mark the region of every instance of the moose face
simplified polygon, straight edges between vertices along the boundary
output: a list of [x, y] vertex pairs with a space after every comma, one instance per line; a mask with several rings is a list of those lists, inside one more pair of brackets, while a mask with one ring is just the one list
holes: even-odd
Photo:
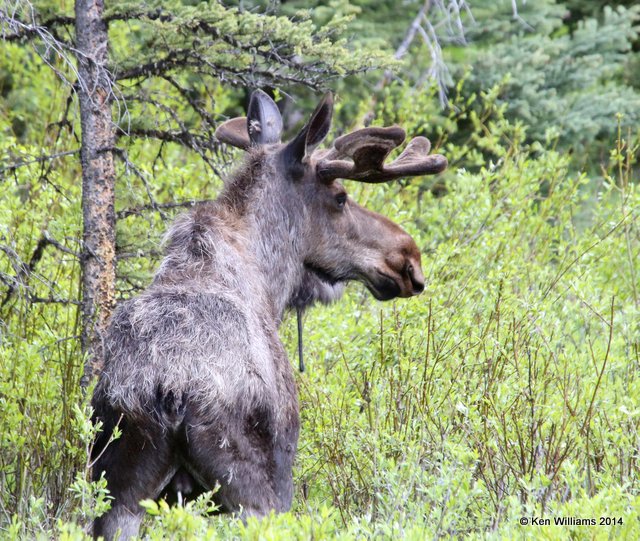
[[309, 163], [309, 175], [304, 179], [303, 200], [307, 210], [305, 269], [313, 273], [321, 280], [329, 284], [353, 280], [362, 282], [377, 300], [387, 300], [397, 297], [407, 297], [421, 293], [425, 285], [422, 272], [420, 252], [413, 239], [397, 225], [388, 219], [357, 204], [347, 193], [343, 185], [334, 179], [329, 182], [318, 181], [314, 163]]
[[389, 153], [403, 142], [406, 133], [399, 127], [362, 129], [338, 138], [330, 150], [315, 151], [329, 131], [333, 105], [331, 94], [324, 97], [307, 123], [291, 142], [281, 145], [282, 120], [276, 105], [265, 93], [257, 91], [252, 95], [247, 118], [232, 119], [218, 128], [216, 135], [220, 140], [241, 148], [262, 145], [277, 153], [277, 167], [286, 186], [287, 204], [295, 207], [303, 238], [298, 240], [305, 272], [328, 286], [352, 280], [361, 281], [378, 300], [417, 295], [425, 289], [420, 253], [413, 239], [392, 221], [359, 205], [349, 197], [339, 178], [372, 183], [384, 182], [403, 177], [436, 173], [445, 169], [448, 161], [441, 155], [428, 155], [430, 145], [427, 139], [420, 137], [413, 139], [402, 154], [389, 165], [383, 164]]

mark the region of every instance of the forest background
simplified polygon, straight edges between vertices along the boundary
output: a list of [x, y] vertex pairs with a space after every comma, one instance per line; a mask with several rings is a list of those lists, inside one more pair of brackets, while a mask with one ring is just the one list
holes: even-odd
[[[327, 87], [336, 92], [338, 106], [329, 140], [357, 127], [398, 123], [411, 135], [426, 135], [451, 164], [443, 175], [387, 185], [347, 185], [356, 200], [402, 224], [422, 248], [427, 287], [421, 297], [381, 305], [354, 284], [337, 306], [314, 309], [304, 316], [307, 371], [298, 375], [303, 424], [295, 474], [296, 490], [292, 512], [249, 523], [207, 514], [211, 503], [205, 498], [181, 508], [150, 502], [142, 535], [150, 539], [421, 539], [442, 537], [640, 539], [639, 431], [640, 415], [640, 233], [637, 159], [640, 147], [640, 8], [632, 2], [521, 0], [359, 0], [263, 2], [113, 1], [104, 7], [104, 65], [88, 57], [75, 31], [77, 12], [100, 2], [62, 0], [0, 1], [0, 377], [0, 538], [85, 539], [91, 520], [109, 504], [103, 483], [90, 483], [88, 452], [93, 435], [87, 402], [95, 333], [114, 302], [134, 295], [149, 283], [162, 254], [161, 237], [175, 215], [199, 200], [214, 198], [240, 154], [218, 144], [212, 132], [224, 119], [242, 114], [251, 88], [267, 88], [280, 102], [290, 134]], [[111, 142], [98, 148], [114, 184], [114, 289], [97, 316], [87, 304], [87, 265], [106, 263], [88, 248], [80, 147], [99, 130], [83, 130], [83, 100], [97, 89], [104, 91]], [[289, 317], [281, 333], [295, 363], [295, 322]], [[554, 526], [561, 516], [596, 520], [597, 526]], [[550, 526], [522, 525], [534, 517], [551, 519]]]

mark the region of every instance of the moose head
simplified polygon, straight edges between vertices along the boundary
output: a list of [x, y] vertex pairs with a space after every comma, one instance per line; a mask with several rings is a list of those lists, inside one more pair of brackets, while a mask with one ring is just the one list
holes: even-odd
[[386, 218], [364, 208], [351, 199], [338, 179], [345, 179], [371, 183], [381, 183], [404, 177], [439, 173], [447, 167], [447, 159], [441, 155], [429, 155], [430, 143], [425, 137], [415, 137], [392, 163], [384, 164], [389, 154], [405, 141], [405, 131], [398, 126], [364, 128], [338, 138], [330, 150], [316, 150], [329, 132], [333, 109], [332, 94], [325, 95], [306, 124], [288, 144], [281, 144], [283, 122], [277, 106], [267, 94], [259, 90], [252, 94], [247, 117], [234, 118], [221, 125], [216, 132], [218, 140], [245, 150], [262, 148], [275, 155], [276, 169], [280, 181], [287, 183], [286, 204], [294, 206], [299, 214], [305, 217], [300, 245], [305, 273], [300, 289], [294, 291], [291, 303], [333, 300], [341, 291], [340, 284], [352, 280], [361, 281], [378, 300], [413, 296], [423, 291], [424, 284], [419, 251], [413, 239], [398, 226]]

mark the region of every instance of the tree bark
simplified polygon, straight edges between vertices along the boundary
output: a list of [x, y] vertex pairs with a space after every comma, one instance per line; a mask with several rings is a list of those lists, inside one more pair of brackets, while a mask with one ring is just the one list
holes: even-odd
[[82, 301], [81, 306], [82, 328], [81, 341], [86, 360], [81, 385], [86, 388], [95, 372], [103, 365], [103, 338], [107, 323], [114, 306], [115, 290], [115, 171], [113, 150], [115, 143], [115, 132], [111, 114], [112, 88], [113, 82], [107, 69], [108, 33], [106, 24], [102, 17], [104, 8], [104, 0], [75, 0], [75, 22], [79, 80], [77, 86], [79, 98], [82, 136], [81, 147], [82, 181], [83, 240], [82, 261]]

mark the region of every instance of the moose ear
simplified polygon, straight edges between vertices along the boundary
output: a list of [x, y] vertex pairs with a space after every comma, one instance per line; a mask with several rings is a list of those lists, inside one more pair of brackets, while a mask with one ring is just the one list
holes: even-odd
[[247, 121], [246, 117], [237, 117], [229, 120], [220, 125], [215, 132], [215, 137], [220, 141], [238, 148], [245, 150], [250, 146], [250, 141], [247, 129]]
[[333, 96], [329, 91], [317, 106], [310, 119], [296, 136], [287, 146], [286, 152], [291, 161], [301, 163], [306, 156], [310, 155], [317, 146], [324, 140], [330, 129], [333, 110]]
[[250, 100], [246, 122], [246, 126], [251, 144], [256, 145], [279, 143], [281, 136], [283, 127], [282, 118], [278, 108], [274, 101], [262, 90], [257, 90], [253, 92]]

